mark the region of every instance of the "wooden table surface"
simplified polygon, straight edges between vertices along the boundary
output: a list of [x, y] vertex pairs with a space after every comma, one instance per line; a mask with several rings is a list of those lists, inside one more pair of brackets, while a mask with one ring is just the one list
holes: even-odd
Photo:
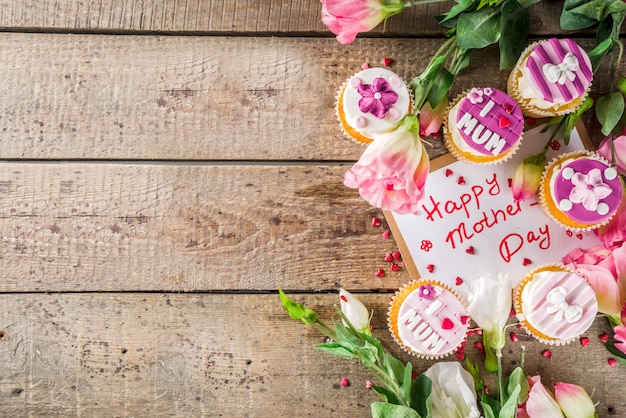
[[[415, 7], [389, 20], [384, 32], [378, 29], [348, 46], [340, 45], [321, 23], [319, 0], [259, 1], [1, 0], [0, 5], [0, 301], [0, 417], [214, 417], [367, 417], [376, 395], [363, 386], [369, 375], [357, 362], [336, 358], [312, 348], [323, 336], [286, 316], [275, 290], [280, 287], [330, 320], [339, 286], [357, 293], [374, 312], [374, 333], [396, 356], [409, 361], [386, 330], [386, 312], [390, 294], [411, 279], [405, 270], [375, 276], [386, 253], [397, 249], [394, 240], [380, 237], [387, 224], [374, 228], [369, 221], [383, 215], [342, 184], [344, 171], [359, 157], [364, 147], [343, 138], [332, 108], [337, 87], [366, 61], [379, 66], [385, 56], [393, 59], [391, 69], [406, 79], [419, 74], [443, 39], [433, 16], [450, 8], [450, 2]], [[551, 361], [540, 355], [546, 347], [519, 331], [520, 342], [506, 344], [504, 372], [517, 366], [521, 345], [526, 347], [526, 373], [541, 373], [546, 384], [564, 381], [583, 385], [592, 395], [601, 417], [626, 416], [625, 366], [610, 367], [598, 336], [610, 328], [600, 317], [586, 335], [592, 340], [586, 349], [577, 342], [554, 349]], [[474, 53], [471, 67], [456, 80], [453, 93], [479, 84], [504, 88], [507, 72], [498, 72], [496, 48]], [[564, 36], [557, 26], [562, 1], [545, 0], [531, 8], [532, 37]], [[602, 71], [594, 81], [592, 97], [608, 91], [608, 75]], [[589, 111], [584, 119], [593, 139], [599, 141], [598, 127]], [[594, 43], [591, 32], [572, 35], [587, 49]], [[446, 152], [437, 140], [428, 152], [433, 158]], [[470, 338], [468, 352], [473, 361], [482, 361]], [[423, 370], [432, 362], [413, 359], [414, 369]], [[352, 383], [344, 388], [339, 383], [344, 376]]]

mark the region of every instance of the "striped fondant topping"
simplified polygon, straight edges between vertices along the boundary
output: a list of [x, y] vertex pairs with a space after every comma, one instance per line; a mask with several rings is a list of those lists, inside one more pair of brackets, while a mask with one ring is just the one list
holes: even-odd
[[536, 46], [530, 54], [525, 65], [531, 73], [530, 84], [534, 91], [547, 101], [555, 103], [566, 103], [582, 95], [590, 85], [593, 73], [590, 61], [585, 51], [570, 39], [560, 39], [552, 38]]

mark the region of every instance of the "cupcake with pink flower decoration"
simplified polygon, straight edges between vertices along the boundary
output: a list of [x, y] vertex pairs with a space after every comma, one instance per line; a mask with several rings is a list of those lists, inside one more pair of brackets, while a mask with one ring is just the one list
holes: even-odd
[[494, 164], [510, 158], [517, 150], [521, 141], [524, 122], [522, 113], [516, 102], [504, 92], [494, 88], [473, 88], [459, 96], [451, 103], [444, 121], [444, 142], [446, 147], [458, 160], [476, 164]]
[[615, 168], [596, 153], [588, 151], [579, 151], [558, 156], [550, 163], [543, 174], [539, 189], [539, 203], [543, 210], [553, 219], [563, 227], [576, 231], [582, 231], [594, 229], [606, 224], [614, 217], [619, 207], [623, 193], [623, 186], [622, 181]]
[[432, 359], [444, 357], [458, 349], [466, 339], [469, 321], [469, 317], [465, 305], [457, 295], [447, 286], [437, 282], [426, 280], [420, 280], [411, 282], [397, 292], [391, 303], [388, 314], [388, 324], [395, 341], [406, 351], [419, 357]]
[[359, 72], [350, 78], [342, 86], [337, 94], [336, 107], [337, 117], [346, 136], [360, 143], [368, 144], [372, 142], [375, 136], [389, 132], [395, 129], [406, 115], [411, 113], [413, 106], [413, 101], [411, 93], [405, 82], [393, 72], [384, 68], [370, 68]]

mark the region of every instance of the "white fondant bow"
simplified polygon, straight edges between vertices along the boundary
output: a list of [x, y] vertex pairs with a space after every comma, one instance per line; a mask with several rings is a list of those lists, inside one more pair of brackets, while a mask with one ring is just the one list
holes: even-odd
[[559, 286], [551, 290], [546, 296], [546, 299], [554, 305], [547, 307], [547, 312], [550, 314], [555, 314], [557, 321], [561, 321], [564, 318], [569, 323], [575, 322], [581, 318], [582, 314], [582, 307], [574, 305], [570, 305], [565, 299], [567, 292], [563, 287]]
[[545, 64], [542, 69], [547, 80], [551, 82], [556, 82], [562, 85], [568, 80], [572, 81], [576, 78], [574, 71], [579, 70], [579, 63], [577, 58], [570, 52], [568, 52], [561, 63], [557, 65], [553, 64]]

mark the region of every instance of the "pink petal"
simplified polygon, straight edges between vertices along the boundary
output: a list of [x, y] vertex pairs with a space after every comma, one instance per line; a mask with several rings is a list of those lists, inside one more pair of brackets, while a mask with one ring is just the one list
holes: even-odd
[[598, 311], [608, 314], [619, 314], [621, 309], [619, 289], [617, 282], [609, 270], [601, 266], [589, 265], [578, 265], [576, 271], [588, 280], [595, 292], [598, 302]]
[[539, 376], [537, 376], [529, 392], [528, 399], [526, 403], [526, 411], [530, 417], [553, 418], [563, 418], [563, 415], [558, 404], [547, 389], [541, 382]]

